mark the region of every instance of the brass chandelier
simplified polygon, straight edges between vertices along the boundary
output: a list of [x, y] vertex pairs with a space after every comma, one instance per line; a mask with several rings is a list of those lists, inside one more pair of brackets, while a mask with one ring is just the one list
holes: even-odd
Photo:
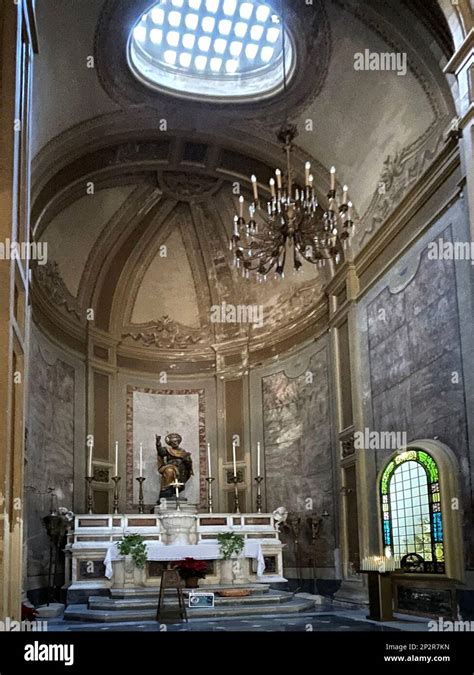
[[[297, 127], [289, 122], [286, 110], [283, 124], [277, 135], [278, 141], [283, 145], [286, 161], [286, 170], [284, 176], [279, 168], [275, 170], [275, 178], [270, 178], [268, 198], [262, 201], [259, 197], [257, 176], [251, 175], [253, 199], [248, 206], [248, 220], [244, 216], [246, 208], [244, 195], [239, 196], [239, 214], [234, 216], [233, 233], [230, 240], [230, 248], [234, 253], [235, 264], [242, 269], [243, 276], [250, 277], [251, 272], [255, 273], [259, 281], [266, 280], [268, 274], [273, 272], [283, 279], [288, 259], [292, 258], [294, 271], [298, 271], [305, 262], [324, 266], [326, 260], [332, 260], [337, 264], [341, 259], [343, 250], [347, 245], [353, 230], [352, 204], [348, 199], [348, 188], [345, 184], [341, 192], [336, 190], [336, 169], [332, 167], [327, 211], [320, 207], [315, 192], [310, 162], [306, 162], [304, 186], [295, 182], [292, 167], [293, 142], [297, 135]], [[284, 5], [282, 0], [282, 44], [283, 90], [286, 101], [287, 80], [286, 63]]]
[[268, 274], [274, 272], [283, 279], [288, 259], [292, 259], [294, 271], [298, 271], [305, 262], [323, 265], [327, 259], [339, 263], [353, 230], [352, 204], [348, 199], [348, 187], [344, 185], [341, 195], [336, 189], [336, 169], [331, 167], [331, 185], [328, 195], [328, 210], [321, 209], [316, 196], [310, 162], [305, 163], [305, 185], [298, 185], [293, 178], [291, 157], [293, 146], [293, 141], [297, 134], [296, 126], [285, 123], [278, 134], [278, 140], [283, 143], [286, 157], [286, 175], [276, 168], [275, 177], [269, 180], [270, 198], [265, 201], [260, 201], [256, 176], [252, 175], [253, 200], [248, 205], [249, 219], [244, 218], [246, 204], [243, 196], [239, 196], [239, 214], [234, 216], [234, 226], [229, 248], [233, 251], [236, 266], [242, 269], [243, 276], [249, 277], [251, 272], [255, 272], [259, 281], [265, 280]]

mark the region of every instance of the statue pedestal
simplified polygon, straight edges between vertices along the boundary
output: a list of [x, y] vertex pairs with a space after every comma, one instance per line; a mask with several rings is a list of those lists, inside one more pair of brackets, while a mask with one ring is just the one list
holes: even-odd
[[166, 545], [192, 545], [196, 544], [198, 539], [197, 530], [197, 509], [196, 505], [187, 504], [182, 506], [180, 503], [180, 510], [176, 510], [176, 503], [174, 510], [170, 509], [171, 504], [167, 501], [164, 509], [161, 505], [157, 507], [163, 531], [163, 540]]

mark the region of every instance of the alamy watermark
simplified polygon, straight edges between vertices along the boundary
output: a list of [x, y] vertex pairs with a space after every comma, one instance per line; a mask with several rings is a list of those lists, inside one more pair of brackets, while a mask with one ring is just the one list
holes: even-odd
[[372, 431], [366, 427], [363, 431], [356, 431], [354, 434], [354, 448], [362, 450], [398, 450], [407, 446], [408, 441], [407, 432]]
[[47, 632], [48, 629], [48, 625], [47, 621], [37, 620], [26, 620], [18, 621], [6, 616], [5, 620], [0, 621], [0, 632]]
[[428, 630], [435, 632], [474, 632], [474, 621], [464, 621], [460, 620], [452, 621], [446, 620], [442, 617], [439, 617], [438, 620], [432, 620], [428, 622]]
[[474, 242], [467, 242], [458, 241], [454, 242], [450, 241], [446, 241], [441, 237], [436, 241], [430, 242], [428, 245], [428, 251], [427, 258], [430, 260], [465, 261], [471, 261], [471, 264], [474, 265]]
[[211, 310], [210, 319], [211, 323], [249, 323], [261, 328], [263, 327], [264, 317], [263, 305], [235, 305], [223, 302], [219, 305], [212, 305]]
[[399, 52], [373, 52], [366, 48], [363, 52], [354, 53], [354, 70], [361, 71], [389, 71], [396, 72], [398, 76], [404, 76], [408, 73], [407, 58], [407, 54]]
[[7, 238], [4, 242], [0, 242], [0, 260], [35, 260], [40, 265], [46, 265], [48, 258], [48, 242], [15, 242]]

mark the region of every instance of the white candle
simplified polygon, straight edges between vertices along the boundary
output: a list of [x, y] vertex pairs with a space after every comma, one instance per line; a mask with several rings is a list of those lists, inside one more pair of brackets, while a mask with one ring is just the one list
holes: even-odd
[[352, 209], [353, 205], [351, 201], [349, 201], [348, 204], [348, 220], [352, 220]]
[[308, 186], [309, 186], [309, 181], [311, 165], [309, 161], [307, 161], [305, 165], [305, 185]]
[[260, 477], [261, 473], [261, 445], [259, 441], [257, 444], [257, 477]]
[[331, 190], [333, 190], [335, 189], [336, 181], [335, 183], [336, 173], [336, 168], [333, 166], [330, 171], [331, 173]]
[[239, 200], [239, 212], [240, 218], [243, 218], [244, 200], [244, 197], [240, 195]]
[[348, 190], [349, 189], [347, 185], [344, 185], [343, 188], [343, 204], [347, 204]]
[[89, 447], [88, 470], [88, 477], [92, 477], [93, 476], [92, 469], [92, 465], [93, 447], [93, 443], [92, 441]]
[[208, 467], [208, 477], [212, 477], [211, 457], [211, 447], [209, 442], [207, 445], [207, 449]]
[[115, 448], [115, 476], [118, 476], [118, 441], [116, 441]]
[[269, 182], [272, 197], [274, 200], [276, 196], [275, 189], [275, 181], [272, 177]]
[[257, 201], [258, 201], [258, 192], [257, 179], [255, 175], [252, 175], [251, 178], [252, 183], [254, 200]]
[[234, 477], [237, 477], [237, 473], [236, 454], [236, 445], [234, 441], [232, 445], [233, 463], [233, 473]]
[[280, 190], [282, 186], [281, 173], [282, 172], [278, 169], [276, 169], [275, 174], [276, 174], [277, 184], [277, 188]]
[[142, 477], [143, 477], [143, 445], [144, 444], [140, 443], [140, 461], [139, 476]]

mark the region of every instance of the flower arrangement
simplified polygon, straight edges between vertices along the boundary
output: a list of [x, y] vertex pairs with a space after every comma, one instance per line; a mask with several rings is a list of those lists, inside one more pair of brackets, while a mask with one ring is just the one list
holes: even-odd
[[201, 579], [205, 578], [208, 570], [208, 566], [204, 561], [196, 560], [191, 557], [186, 557], [185, 559], [178, 562], [173, 565], [179, 572], [182, 579], [196, 578]]
[[117, 545], [119, 551], [122, 556], [131, 555], [136, 567], [140, 568], [144, 568], [147, 558], [147, 551], [144, 537], [137, 534], [132, 534], [128, 535], [125, 535], [121, 541]]
[[220, 533], [217, 538], [219, 543], [221, 552], [224, 560], [229, 560], [234, 556], [238, 556], [242, 551], [245, 544], [244, 536], [231, 532], [227, 532], [225, 533]]

